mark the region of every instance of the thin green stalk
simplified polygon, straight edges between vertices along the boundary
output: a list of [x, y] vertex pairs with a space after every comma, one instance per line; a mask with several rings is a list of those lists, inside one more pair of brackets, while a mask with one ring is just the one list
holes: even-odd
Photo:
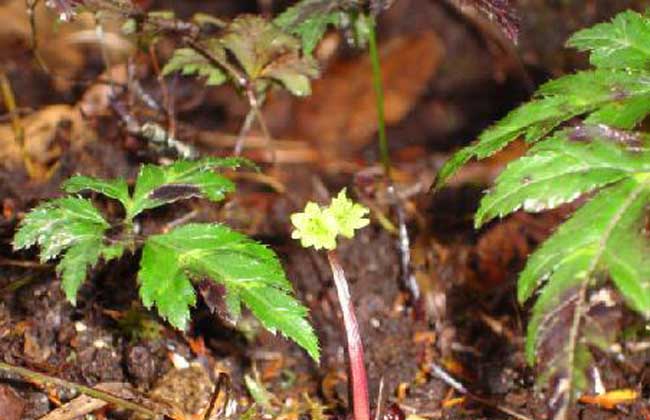
[[378, 123], [378, 132], [380, 157], [385, 174], [388, 179], [392, 179], [391, 168], [391, 161], [389, 151], [385, 125], [384, 92], [379, 53], [378, 50], [375, 26], [376, 27], [375, 17], [369, 16], [367, 20], [369, 52], [372, 66], [373, 88], [375, 92], [376, 104]]

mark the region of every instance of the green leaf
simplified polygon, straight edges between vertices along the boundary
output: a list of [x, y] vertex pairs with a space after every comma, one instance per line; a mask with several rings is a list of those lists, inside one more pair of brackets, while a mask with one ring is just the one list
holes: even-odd
[[[608, 256], [618, 255], [622, 245], [618, 239], [630, 231], [625, 227], [632, 223], [640, 223], [640, 217], [643, 207], [648, 202], [650, 189], [647, 179], [640, 183], [632, 176], [601, 191], [594, 198], [581, 208], [565, 223], [533, 254], [529, 257], [526, 267], [520, 276], [518, 284], [518, 296], [520, 303], [528, 300], [540, 285], [566, 258], [570, 258], [574, 254], [589, 249], [595, 258], [599, 258], [597, 264], [607, 260], [615, 262], [616, 258]], [[635, 277], [638, 283], [643, 284], [650, 280], [640, 275]], [[641, 309], [644, 313], [650, 311], [650, 299], [649, 304]], [[601, 267], [594, 265], [594, 270]], [[621, 249], [629, 249], [628, 245]], [[640, 264], [640, 269], [646, 264]]]
[[62, 287], [66, 296], [67, 300], [76, 306], [76, 297], [79, 289], [86, 277], [88, 268], [96, 265], [100, 257], [102, 248], [102, 242], [100, 238], [91, 238], [81, 241], [70, 247], [61, 260], [56, 269], [57, 274], [62, 277]]
[[623, 128], [630, 128], [630, 123], [641, 121], [650, 109], [647, 105], [641, 105], [641, 101], [650, 95], [650, 74], [615, 70], [596, 70], [581, 72], [554, 80], [545, 84], [536, 92], [534, 100], [517, 108], [496, 124], [482, 133], [477, 142], [460, 150], [440, 169], [434, 187], [439, 188], [461, 167], [472, 158], [482, 159], [496, 153], [513, 141], [522, 136], [529, 142], [535, 142], [547, 135], [564, 122], [583, 114], [597, 113], [592, 122], [609, 122], [614, 118], [606, 115], [611, 112], [610, 107], [622, 101], [635, 104], [635, 109], [620, 117]]
[[62, 189], [69, 193], [76, 193], [84, 191], [92, 191], [97, 192], [106, 196], [120, 201], [125, 207], [129, 205], [130, 199], [128, 185], [124, 179], [120, 178], [108, 180], [84, 176], [73, 176], [62, 184]]
[[127, 219], [131, 219], [143, 211], [179, 200], [194, 197], [204, 197], [212, 201], [219, 201], [224, 198], [225, 194], [234, 190], [234, 184], [228, 179], [212, 171], [217, 168], [235, 168], [249, 163], [244, 159], [232, 159], [206, 158], [198, 161], [177, 161], [168, 166], [144, 165], [141, 169], [136, 182], [133, 197], [133, 202], [127, 210]]
[[13, 242], [14, 249], [22, 249], [37, 244], [41, 247], [40, 260], [44, 262], [56, 257], [68, 248], [80, 242], [95, 238], [102, 238], [105, 230], [110, 226], [90, 201], [85, 199], [68, 197], [49, 201], [37, 207], [28, 213], [20, 225]]
[[[599, 126], [583, 126], [558, 132], [554, 137], [537, 144], [523, 157], [508, 165], [496, 180], [495, 185], [483, 198], [475, 219], [477, 228], [495, 217], [502, 217], [519, 209], [536, 212], [557, 207], [562, 204], [572, 201], [585, 193], [632, 175], [637, 172], [650, 171], [650, 152], [644, 148], [641, 152], [637, 148], [650, 145], [648, 138], [639, 134], [623, 133]], [[633, 151], [623, 147], [619, 142], [626, 139], [636, 147]]]
[[259, 16], [246, 15], [238, 17], [232, 21], [223, 37], [220, 41], [222, 46], [233, 54], [248, 76], [254, 79], [260, 77], [263, 69], [275, 59], [289, 53], [295, 53], [299, 48], [299, 41], [277, 26]]
[[[650, 202], [650, 177], [645, 174], [638, 177], [631, 177], [604, 189], [580, 209], [549, 239], [530, 257], [518, 283], [518, 296], [521, 303], [529, 299], [534, 291], [541, 286], [541, 292], [534, 306], [528, 328], [526, 351], [529, 362], [533, 363], [537, 356], [548, 365], [546, 379], [553, 377], [555, 383], [560, 378], [565, 382], [561, 390], [563, 395], [553, 398], [563, 402], [563, 406], [554, 408], [556, 412], [566, 414], [567, 408], [577, 393], [586, 387], [585, 371], [591, 360], [587, 346], [590, 342], [607, 342], [605, 335], [612, 335], [605, 327], [601, 333], [585, 338], [582, 330], [593, 324], [587, 321], [590, 306], [589, 289], [603, 282], [609, 272], [620, 291], [632, 307], [646, 316], [650, 315], [650, 267], [645, 263], [650, 255], [650, 244], [647, 237], [641, 236], [645, 211]], [[548, 344], [552, 349], [544, 349]]]
[[602, 68], [632, 68], [642, 70], [648, 70], [650, 63], [650, 19], [634, 11], [630, 10], [619, 14], [609, 23], [603, 23], [587, 29], [582, 30], [573, 35], [567, 45], [590, 52], [590, 61], [594, 66]]
[[87, 273], [88, 268], [95, 266], [101, 256], [107, 261], [119, 257], [123, 251], [123, 247], [119, 245], [109, 246], [104, 245], [104, 233], [110, 226], [90, 201], [80, 198], [62, 198], [47, 202], [30, 211], [22, 222], [14, 238], [14, 249], [23, 249], [36, 244], [40, 245], [41, 251], [40, 256], [42, 261], [47, 261], [58, 256], [63, 256], [56, 268], [57, 274], [61, 276], [63, 289], [67, 298], [72, 304], [76, 304], [76, 295]]
[[295, 5], [286, 9], [284, 12], [275, 18], [274, 23], [287, 31], [300, 37], [304, 54], [309, 56], [322, 38], [329, 25], [339, 26], [341, 19], [341, 11], [336, 2], [329, 0], [302, 0]]
[[156, 305], [160, 314], [178, 328], [185, 328], [189, 317], [189, 308], [195, 301], [194, 292], [189, 278], [208, 278], [225, 286], [228, 292], [227, 300], [229, 308], [238, 308], [236, 300], [240, 299], [259, 319], [266, 328], [272, 332], [279, 331], [303, 347], [317, 361], [319, 354], [318, 343], [313, 331], [306, 319], [307, 311], [292, 295], [292, 289], [274, 252], [243, 235], [219, 224], [188, 224], [165, 234], [152, 236], [146, 240], [139, 276], [141, 287], [140, 291], [144, 304], [148, 307]]
[[172, 325], [182, 330], [186, 330], [190, 315], [189, 308], [196, 303], [195, 291], [189, 279], [185, 273], [185, 269], [179, 260], [180, 255], [175, 248], [168, 246], [160, 239], [162, 235], [148, 238], [143, 249], [138, 278], [140, 285], [140, 294], [144, 307], [151, 308], [154, 304], [157, 308], [158, 313]]
[[250, 80], [257, 81], [263, 85], [265, 81], [273, 81], [278, 83], [295, 95], [304, 96], [311, 92], [310, 79], [317, 77], [319, 73], [316, 61], [311, 57], [303, 57], [300, 53], [300, 44], [298, 40], [278, 26], [258, 16], [247, 15], [239, 17], [233, 20], [220, 40], [221, 45], [235, 57], [239, 66], [243, 69]]
[[[191, 48], [180, 48], [175, 50], [173, 55], [160, 72], [164, 75], [168, 75], [175, 72], [179, 72], [184, 75], [195, 75], [206, 78], [206, 84], [210, 86], [216, 86], [222, 84], [227, 80], [227, 76], [222, 69], [211, 62], [205, 57]], [[224, 60], [226, 59], [226, 55], [220, 43], [216, 40], [211, 40], [206, 43], [206, 48], [211, 54]]]
[[307, 96], [311, 94], [311, 79], [318, 77], [319, 73], [316, 60], [311, 57], [307, 57], [301, 58], [296, 55], [286, 55], [271, 62], [261, 73], [263, 77], [274, 80], [281, 84], [287, 90], [295, 96]]

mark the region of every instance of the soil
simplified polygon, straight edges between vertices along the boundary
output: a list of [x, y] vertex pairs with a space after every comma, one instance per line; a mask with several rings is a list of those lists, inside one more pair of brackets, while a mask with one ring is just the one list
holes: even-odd
[[[310, 200], [325, 201], [342, 187], [349, 187], [361, 201], [392, 218], [377, 160], [368, 60], [333, 34], [326, 40], [337, 48], [323, 59], [324, 73], [311, 98], [298, 100], [274, 93], [264, 110], [275, 141], [278, 163], [270, 164], [265, 146], [252, 136], [245, 153], [262, 164], [263, 176], [236, 175], [237, 191], [224, 206], [193, 200], [149, 213], [141, 221], [143, 232], [158, 232], [168, 224], [191, 213], [194, 221], [221, 221], [270, 245], [279, 255], [299, 298], [308, 308], [322, 347], [321, 364], [316, 364], [293, 343], [265, 331], [248, 313], [235, 329], [212, 313], [201, 299], [192, 314], [192, 325], [186, 333], [178, 332], [138, 304], [136, 276], [138, 255], [129, 255], [91, 271], [75, 306], [67, 302], [52, 264], [39, 264], [34, 251], [13, 253], [10, 240], [23, 214], [42, 199], [57, 196], [60, 181], [75, 173], [133, 179], [141, 162], [160, 161], [160, 154], [126, 132], [119, 118], [108, 108], [79, 114], [103, 69], [97, 48], [71, 46], [68, 60], [46, 58], [65, 78], [51, 77], [35, 64], [22, 28], [22, 38], [0, 32], [0, 42], [17, 44], [0, 55], [21, 109], [29, 116], [47, 109], [50, 123], [28, 139], [33, 150], [47, 151], [49, 158], [38, 163], [47, 175], [31, 181], [8, 144], [1, 153], [0, 184], [0, 361], [83, 385], [120, 384], [174, 418], [202, 419], [221, 377], [231, 396], [230, 408], [241, 417], [253, 402], [244, 378], [249, 375], [270, 392], [274, 417], [290, 419], [350, 418], [344, 335], [331, 273], [324, 254], [303, 249], [290, 236], [289, 216]], [[519, 145], [486, 162], [468, 166], [449, 187], [434, 196], [427, 190], [440, 164], [453, 151], [526, 98], [535, 86], [551, 77], [585, 66], [584, 56], [562, 49], [566, 38], [572, 31], [609, 17], [617, 11], [643, 5], [643, 1], [519, 1], [522, 33], [518, 47], [505, 48], [486, 20], [477, 25], [449, 3], [424, 0], [401, 0], [383, 14], [380, 24], [388, 93], [389, 135], [398, 188], [404, 195], [413, 271], [421, 296], [415, 301], [400, 269], [401, 251], [396, 236], [376, 221], [338, 250], [348, 278], [364, 343], [373, 409], [381, 408], [379, 419], [510, 419], [514, 411], [526, 419], [546, 419], [546, 399], [534, 386], [535, 371], [525, 362], [524, 343], [527, 308], [517, 305], [514, 288], [516, 276], [528, 255], [572, 209], [568, 208], [540, 215], [518, 214], [475, 232], [471, 221], [482, 192], [507, 161], [523, 152]], [[229, 87], [210, 89], [187, 77], [173, 80], [179, 136], [206, 154], [228, 154], [247, 110], [244, 102]], [[0, 419], [39, 419], [78, 396], [73, 389], [39, 384], [0, 370]], [[606, 389], [634, 388], [647, 398], [650, 350], [640, 350], [619, 361], [600, 353], [595, 360]], [[259, 1], [142, 2], [153, 9], [174, 8], [181, 17], [200, 11], [229, 17], [271, 2], [280, 11], [284, 3]], [[643, 398], [608, 410], [597, 405], [577, 404], [572, 419], [649, 419], [650, 410]], [[141, 53], [134, 62], [143, 87], [157, 98], [163, 97], [147, 54]], [[95, 410], [96, 419], [137, 419], [127, 410], [106, 406]], [[120, 216], [114, 203], [99, 200], [103, 210], [116, 219]], [[0, 3], [0, 15], [21, 9], [10, 0]], [[166, 58], [174, 45], [162, 40], [158, 54]], [[453, 389], [454, 380], [470, 392], [466, 396]], [[632, 329], [637, 321], [626, 313], [624, 324]]]

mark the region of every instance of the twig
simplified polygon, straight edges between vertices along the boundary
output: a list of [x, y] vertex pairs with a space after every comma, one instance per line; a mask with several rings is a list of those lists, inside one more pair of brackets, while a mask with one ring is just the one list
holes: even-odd
[[262, 98], [258, 98], [251, 87], [246, 90], [247, 97], [249, 104], [255, 115], [263, 135], [266, 140], [267, 146], [271, 153], [271, 160], [274, 165], [277, 161], [277, 154], [275, 149], [272, 143], [272, 138], [264, 117], [261, 111], [261, 104], [264, 100], [265, 96], [262, 96]]
[[236, 139], [233, 155], [237, 156], [241, 155], [243, 149], [244, 143], [249, 132], [255, 119], [255, 113], [253, 108], [251, 107], [247, 113], [244, 121], [240, 129], [240, 131]]
[[115, 405], [138, 413], [153, 418], [157, 418], [158, 414], [151, 410], [140, 405], [118, 397], [109, 393], [85, 386], [66, 381], [58, 378], [43, 374], [24, 368], [7, 364], [0, 361], [0, 370], [19, 375], [33, 382], [40, 384], [49, 384], [75, 390], [80, 393]]
[[384, 377], [382, 376], [379, 383], [379, 387], [377, 399], [376, 410], [374, 420], [380, 420], [382, 405], [384, 386]]

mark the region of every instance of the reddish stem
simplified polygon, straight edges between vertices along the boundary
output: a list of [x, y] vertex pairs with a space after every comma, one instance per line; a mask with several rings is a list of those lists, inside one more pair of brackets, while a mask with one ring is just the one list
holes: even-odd
[[333, 250], [327, 253], [328, 258], [332, 271], [339, 301], [343, 316], [351, 376], [353, 411], [355, 420], [370, 420], [369, 399], [366, 370], [364, 363], [364, 352], [358, 325], [355, 314], [345, 274], [339, 262], [336, 252]]

